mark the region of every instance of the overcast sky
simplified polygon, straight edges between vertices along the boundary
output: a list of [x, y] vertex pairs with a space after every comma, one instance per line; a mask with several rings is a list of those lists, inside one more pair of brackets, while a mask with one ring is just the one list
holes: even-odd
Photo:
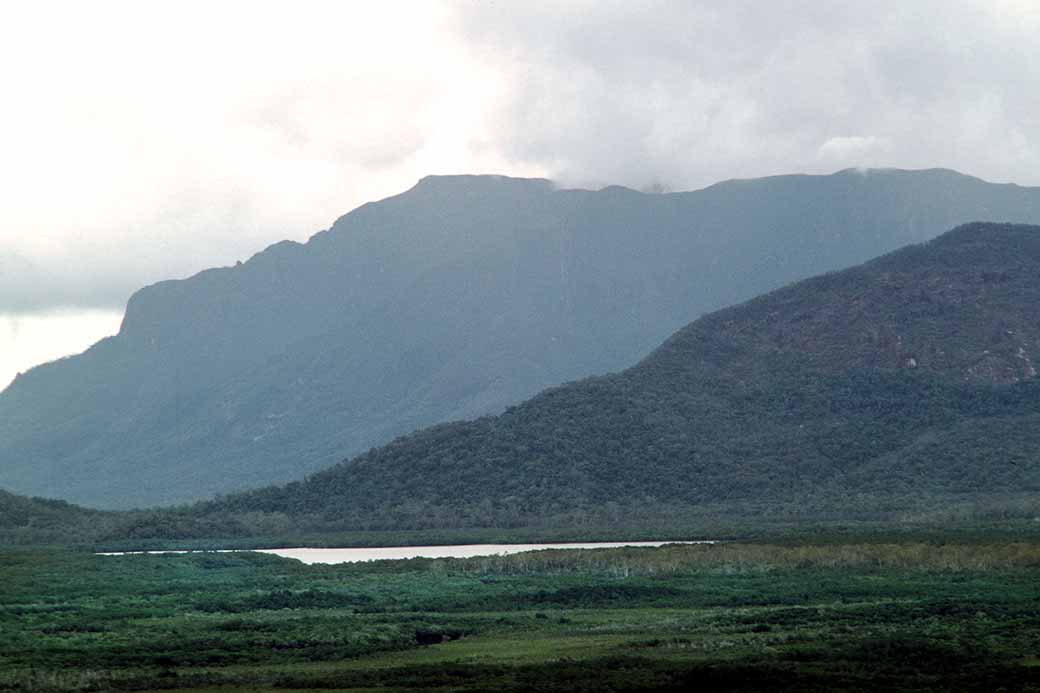
[[242, 260], [281, 238], [304, 240], [362, 202], [401, 192], [429, 173], [486, 172], [550, 177], [570, 187], [621, 184], [644, 189], [694, 189], [723, 179], [795, 172], [825, 173], [851, 166], [949, 167], [994, 181], [1040, 186], [1040, 2], [1029, 0], [943, 2], [609, 2], [279, 2], [93, 2], [7, 3], [0, 18], [0, 190], [0, 388], [20, 369], [78, 350], [117, 330], [126, 299], [140, 285]]

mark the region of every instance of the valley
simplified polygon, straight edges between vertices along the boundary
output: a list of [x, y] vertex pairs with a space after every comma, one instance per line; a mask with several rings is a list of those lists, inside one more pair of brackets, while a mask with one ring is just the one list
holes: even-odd
[[0, 191], [0, 693], [238, 692], [451, 693], [1040, 693], [1040, 41], [1040, 0], [876, 2], [550, 2], [439, 0], [196, 3], [47, 0], [5, 3], [0, 24]]
[[[424, 428], [295, 480], [173, 506], [112, 510], [0, 491], [0, 690], [38, 691], [181, 690], [559, 690], [734, 690], [1036, 690], [1040, 689], [1040, 464], [1040, 390], [1033, 362], [1040, 339], [1040, 226], [975, 222], [855, 266], [806, 279], [706, 315], [679, 329], [628, 369], [557, 385], [495, 414]], [[318, 552], [363, 552], [364, 562], [306, 564]], [[25, 383], [61, 373], [47, 368], [3, 393], [17, 403]], [[654, 546], [591, 546], [589, 542], [650, 543]], [[487, 543], [510, 555], [483, 555]]]

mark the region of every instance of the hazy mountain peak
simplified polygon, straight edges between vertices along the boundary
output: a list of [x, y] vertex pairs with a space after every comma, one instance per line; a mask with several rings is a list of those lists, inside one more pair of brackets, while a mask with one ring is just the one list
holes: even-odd
[[555, 184], [548, 179], [515, 177], [495, 174], [456, 174], [446, 175], [440, 174], [426, 176], [420, 179], [411, 190], [427, 192], [453, 192], [461, 189], [484, 190], [496, 188], [517, 187], [548, 192], [555, 189]]
[[965, 175], [953, 170], [941, 168], [917, 169], [905, 169], [897, 167], [849, 167], [835, 172], [830, 175], [839, 176], [860, 176], [864, 177], [868, 176], [901, 175], [917, 175], [950, 174], [958, 176], [963, 176]]

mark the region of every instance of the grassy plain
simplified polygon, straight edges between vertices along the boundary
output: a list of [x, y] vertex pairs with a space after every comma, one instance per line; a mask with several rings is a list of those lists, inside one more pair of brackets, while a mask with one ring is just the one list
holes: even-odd
[[995, 537], [985, 533], [973, 538], [897, 537], [766, 540], [708, 545], [540, 552], [501, 557], [398, 561], [320, 566], [250, 552], [104, 557], [73, 550], [24, 549], [0, 552], [0, 690], [328, 690], [415, 689], [528, 691], [535, 690], [1040, 690], [1040, 541], [1019, 535]]

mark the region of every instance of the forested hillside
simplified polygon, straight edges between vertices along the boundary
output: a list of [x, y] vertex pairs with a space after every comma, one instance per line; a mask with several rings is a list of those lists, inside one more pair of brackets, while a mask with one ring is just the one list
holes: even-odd
[[[482, 176], [430, 177], [402, 195], [362, 206], [304, 244], [280, 242], [242, 264], [144, 288], [130, 300], [121, 332], [84, 353], [22, 374], [0, 397], [0, 486], [19, 493], [55, 497], [106, 508], [181, 502], [297, 478], [423, 426], [500, 411], [552, 385], [631, 366], [678, 328], [702, 314], [821, 272], [846, 267], [974, 219], [1040, 222], [1040, 189], [991, 184], [949, 171], [849, 171], [827, 176], [788, 176], [722, 183], [697, 192], [651, 195], [614, 187], [595, 192], [557, 189], [548, 181]], [[720, 399], [736, 413], [716, 416], [701, 443], [672, 441], [658, 451], [663, 458], [702, 459], [710, 468], [709, 441], [760, 405], [741, 405], [735, 392]], [[446, 429], [474, 440], [488, 427], [534, 426], [560, 432], [551, 445], [569, 449], [569, 420], [536, 423], [529, 405], [500, 419]], [[561, 502], [596, 497], [583, 462], [576, 458], [559, 467]], [[941, 355], [895, 346], [893, 331], [872, 336], [877, 352], [939, 364]], [[651, 434], [681, 413], [624, 405]], [[628, 376], [583, 385], [604, 391], [596, 400], [627, 402]], [[779, 326], [767, 334], [780, 346], [808, 331]], [[533, 448], [507, 464], [534, 464], [557, 453]], [[492, 450], [476, 455], [495, 475], [501, 458]], [[771, 368], [786, 369], [796, 342], [769, 357], [782, 359]], [[686, 405], [700, 407], [710, 385], [699, 384]], [[726, 349], [754, 346], [720, 331]], [[685, 482], [669, 481], [665, 491], [686, 497]], [[596, 403], [594, 412], [573, 415], [594, 423], [606, 410]], [[814, 325], [811, 308], [790, 319]], [[629, 454], [629, 444], [595, 454]], [[418, 451], [438, 432], [414, 438]], [[981, 374], [991, 367], [984, 358], [973, 367]], [[602, 444], [620, 444], [612, 430]], [[1003, 287], [997, 275], [983, 286]], [[912, 298], [893, 284], [892, 295]]]
[[114, 514], [85, 509], [60, 501], [20, 496], [0, 490], [0, 544], [5, 545], [24, 543], [57, 543], [75, 541], [82, 539], [93, 539], [108, 532], [114, 531], [121, 521], [125, 524], [125, 518], [116, 518]]
[[828, 508], [844, 517], [900, 510], [918, 512], [962, 499], [1019, 499], [1040, 494], [1040, 385], [1033, 362], [1040, 357], [1040, 226], [977, 224], [962, 226], [925, 245], [911, 246], [856, 268], [810, 279], [703, 318], [682, 329], [638, 365], [623, 372], [554, 388], [496, 417], [438, 426], [394, 441], [298, 483], [241, 494], [195, 508], [200, 514], [284, 513], [314, 527], [388, 527], [430, 524], [515, 523], [572, 511], [721, 504]]

